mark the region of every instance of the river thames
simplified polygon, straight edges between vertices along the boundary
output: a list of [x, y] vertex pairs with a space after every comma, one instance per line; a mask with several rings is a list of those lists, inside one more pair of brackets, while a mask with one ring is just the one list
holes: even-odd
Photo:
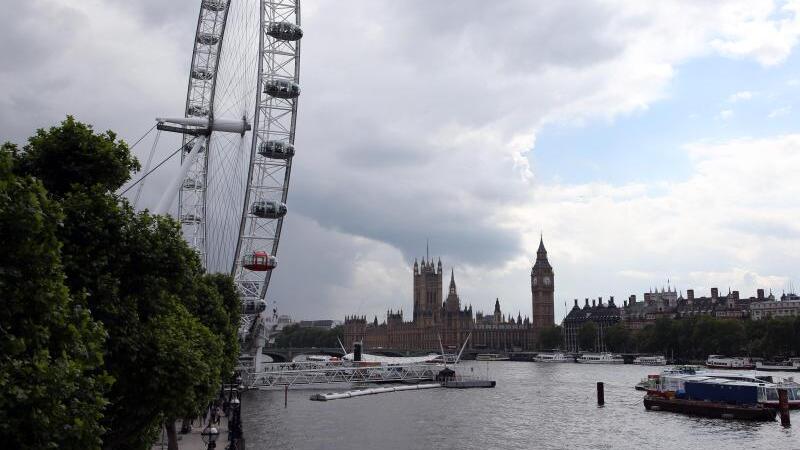
[[[800, 449], [800, 411], [792, 411], [793, 428], [784, 429], [779, 422], [753, 423], [691, 417], [667, 412], [647, 412], [642, 405], [643, 392], [634, 390], [633, 386], [649, 373], [657, 373], [660, 368], [629, 365], [546, 364], [525, 362], [473, 362], [459, 363], [459, 373], [488, 374], [498, 382], [495, 389], [436, 389], [383, 394], [323, 402], [309, 401], [310, 394], [335, 390], [290, 390], [286, 410], [283, 391], [250, 391], [243, 395], [243, 419], [247, 448], [316, 449], [563, 449], [571, 448], [614, 449], [640, 448], [657, 449], [737, 449], [741, 448]], [[599, 408], [596, 403], [596, 384], [599, 380], [605, 383], [605, 406]]]

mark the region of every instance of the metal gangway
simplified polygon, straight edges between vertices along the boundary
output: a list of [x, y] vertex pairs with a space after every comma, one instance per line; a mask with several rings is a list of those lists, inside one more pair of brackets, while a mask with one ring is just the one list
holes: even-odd
[[266, 363], [261, 365], [261, 370], [254, 372], [245, 372], [242, 377], [244, 387], [250, 389], [272, 389], [305, 385], [309, 386], [339, 383], [358, 383], [415, 382], [434, 380], [443, 367], [437, 364], [406, 364], [388, 365], [357, 363], [346, 361], [316, 361], [314, 362], [300, 362]]

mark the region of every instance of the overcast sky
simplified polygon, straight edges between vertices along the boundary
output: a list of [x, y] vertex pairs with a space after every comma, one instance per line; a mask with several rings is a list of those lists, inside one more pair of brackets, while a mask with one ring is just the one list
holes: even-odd
[[[304, 0], [300, 106], [289, 207], [270, 295], [294, 319], [342, 318], [346, 314], [379, 315], [389, 308], [411, 311], [411, 263], [425, 252], [426, 238], [448, 272], [453, 266], [462, 302], [490, 311], [497, 296], [505, 313], [531, 315], [529, 270], [542, 232], [555, 273], [557, 322], [573, 298], [622, 298], [668, 284], [706, 294], [711, 287], [738, 289], [747, 297], [760, 286], [780, 293], [791, 281], [800, 286], [800, 105], [800, 59], [795, 51], [800, 31], [800, 5], [793, 1], [480, 1]], [[0, 15], [0, 139], [21, 142], [38, 127], [54, 125], [69, 113], [101, 130], [114, 129], [128, 142], [136, 140], [161, 115], [181, 115], [200, 0], [0, 0], [4, 14]], [[151, 202], [177, 168], [177, 161], [148, 183], [144, 203]], [[142, 160], [150, 149], [144, 143], [134, 150]]]

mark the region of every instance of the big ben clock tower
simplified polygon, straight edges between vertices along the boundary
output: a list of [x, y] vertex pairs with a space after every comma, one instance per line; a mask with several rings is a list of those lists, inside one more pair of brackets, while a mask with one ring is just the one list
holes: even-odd
[[532, 310], [532, 324], [535, 336], [543, 327], [554, 326], [554, 275], [552, 267], [547, 258], [547, 252], [543, 243], [543, 239], [540, 238], [540, 243], [538, 248], [536, 261], [531, 270]]

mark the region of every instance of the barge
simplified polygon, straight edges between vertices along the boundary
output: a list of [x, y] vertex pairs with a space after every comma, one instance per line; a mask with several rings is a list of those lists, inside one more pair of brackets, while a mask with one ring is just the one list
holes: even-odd
[[756, 404], [752, 405], [741, 405], [710, 401], [674, 398], [669, 398], [649, 394], [643, 399], [645, 408], [649, 411], [666, 411], [715, 418], [761, 421], [774, 421], [778, 409], [771, 408]]

